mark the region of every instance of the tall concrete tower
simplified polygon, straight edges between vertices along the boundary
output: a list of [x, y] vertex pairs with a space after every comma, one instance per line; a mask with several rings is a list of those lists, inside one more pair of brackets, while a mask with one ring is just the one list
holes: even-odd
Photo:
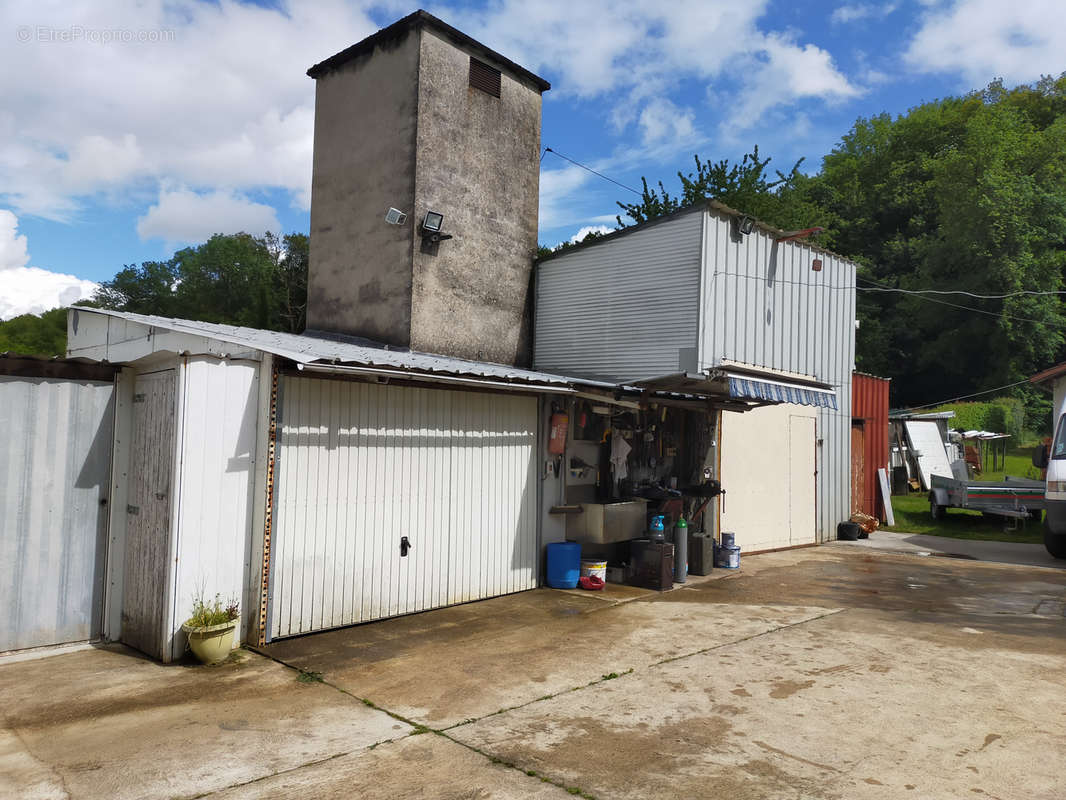
[[520, 365], [528, 363], [530, 274], [537, 245], [541, 94], [551, 86], [544, 80], [424, 11], [418, 11], [309, 69], [316, 86], [308, 316], [308, 329], [365, 337], [394, 346], [473, 359]]

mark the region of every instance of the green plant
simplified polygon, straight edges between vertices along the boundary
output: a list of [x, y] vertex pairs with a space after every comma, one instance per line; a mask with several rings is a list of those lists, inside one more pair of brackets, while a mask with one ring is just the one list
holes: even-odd
[[191, 616], [186, 624], [192, 627], [208, 627], [222, 624], [236, 620], [239, 616], [239, 603], [235, 600], [231, 600], [227, 605], [223, 606], [220, 595], [216, 594], [213, 602], [206, 602], [201, 591], [194, 596]]

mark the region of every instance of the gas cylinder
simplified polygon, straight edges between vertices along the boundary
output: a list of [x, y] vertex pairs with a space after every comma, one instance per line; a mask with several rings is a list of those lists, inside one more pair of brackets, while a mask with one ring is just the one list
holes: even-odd
[[687, 578], [688, 546], [688, 528], [687, 523], [683, 517], [680, 517], [675, 525], [674, 534], [675, 557], [674, 560], [674, 580], [678, 583], [685, 583]]
[[554, 455], [560, 455], [565, 452], [568, 429], [568, 417], [565, 413], [557, 413], [552, 414], [550, 421], [550, 433], [548, 445], [548, 453]]

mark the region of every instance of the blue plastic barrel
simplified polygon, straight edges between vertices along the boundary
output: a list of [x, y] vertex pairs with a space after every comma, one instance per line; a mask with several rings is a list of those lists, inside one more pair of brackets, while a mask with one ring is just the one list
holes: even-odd
[[563, 542], [551, 543], [547, 544], [547, 582], [550, 587], [560, 589], [572, 589], [577, 587], [580, 574], [580, 565], [581, 547], [578, 542]]

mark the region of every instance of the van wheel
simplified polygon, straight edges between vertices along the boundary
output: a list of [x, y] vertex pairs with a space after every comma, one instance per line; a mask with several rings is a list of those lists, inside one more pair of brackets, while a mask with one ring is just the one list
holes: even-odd
[[944, 507], [938, 504], [935, 495], [931, 493], [929, 496], [930, 509], [930, 513], [933, 520], [939, 520], [943, 519], [945, 510]]
[[1056, 534], [1051, 533], [1045, 530], [1044, 535], [1044, 544], [1049, 554], [1058, 559], [1066, 559], [1066, 535]]

